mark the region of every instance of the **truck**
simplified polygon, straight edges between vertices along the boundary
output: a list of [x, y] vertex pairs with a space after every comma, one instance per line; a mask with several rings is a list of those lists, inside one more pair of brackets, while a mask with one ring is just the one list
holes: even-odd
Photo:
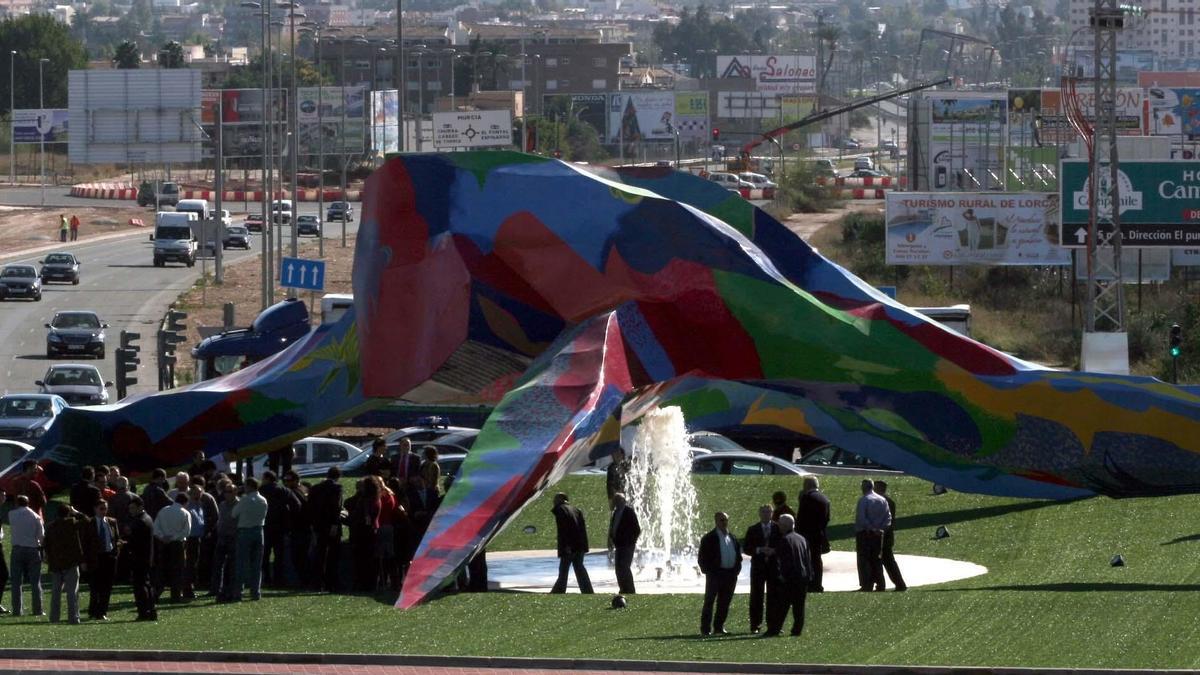
[[194, 228], [197, 215], [193, 212], [158, 212], [156, 216], [155, 229], [151, 237], [153, 244], [153, 263], [155, 267], [163, 267], [169, 261], [180, 262], [189, 267], [194, 266], [197, 252], [197, 240]]
[[304, 302], [297, 298], [290, 298], [264, 309], [248, 328], [235, 328], [207, 337], [194, 347], [191, 352], [196, 368], [196, 381], [203, 381], [231, 373], [278, 353], [309, 333], [311, 329], [310, 318]]

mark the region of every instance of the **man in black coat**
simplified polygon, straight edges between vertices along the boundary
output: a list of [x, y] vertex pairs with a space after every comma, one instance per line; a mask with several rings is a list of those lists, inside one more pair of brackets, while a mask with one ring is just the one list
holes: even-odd
[[81, 472], [81, 479], [70, 488], [70, 504], [76, 511], [88, 518], [94, 511], [96, 504], [102, 499], [102, 492], [94, 485], [95, 479], [94, 467], [84, 466]]
[[795, 529], [808, 542], [811, 559], [812, 576], [809, 583], [809, 592], [823, 592], [823, 565], [822, 554], [829, 551], [827, 531], [831, 510], [830, 502], [826, 495], [820, 491], [819, 483], [816, 476], [806, 476], [803, 481], [803, 489], [799, 497]]
[[123, 545], [116, 520], [108, 515], [108, 502], [102, 499], [94, 506], [94, 516], [86, 521], [81, 533], [81, 542], [89, 575], [89, 599], [88, 616], [93, 619], [103, 621], [108, 620], [107, 613], [115, 577], [116, 563], [120, 547]]
[[555, 517], [557, 533], [557, 554], [560, 560], [558, 577], [550, 593], [565, 593], [569, 568], [573, 568], [580, 591], [585, 594], [594, 593], [590, 578], [584, 564], [584, 558], [589, 549], [586, 524], [583, 512], [568, 502], [568, 496], [561, 492], [555, 495], [552, 513]]
[[703, 635], [718, 634], [729, 634], [724, 626], [741, 567], [742, 550], [736, 538], [728, 530], [728, 515], [719, 511], [714, 517], [715, 527], [701, 538], [699, 547], [698, 564], [705, 577], [705, 593], [701, 616], [701, 631]]
[[614, 564], [620, 594], [632, 594], [636, 593], [633, 575], [631, 568], [637, 541], [641, 533], [640, 524], [633, 508], [627, 505], [625, 494], [617, 493], [612, 499], [613, 509], [608, 535], [609, 549], [614, 555]]
[[142, 492], [141, 498], [143, 502], [144, 511], [152, 520], [157, 517], [159, 511], [173, 503], [166, 490], [167, 484], [165, 469], [157, 468], [152, 473], [151, 478]]
[[135, 495], [130, 498], [128, 516], [121, 524], [123, 537], [126, 543], [132, 587], [139, 621], [156, 621], [155, 595], [152, 590], [151, 581], [154, 562], [153, 557], [154, 545], [153, 522], [144, 509], [142, 498]]
[[294, 494], [279, 483], [275, 474], [268, 470], [263, 473], [259, 492], [267, 500], [268, 506], [264, 530], [263, 581], [277, 588], [286, 586], [291, 573], [286, 567], [286, 554], [290, 524], [300, 508], [300, 503]]
[[743, 553], [751, 558], [749, 613], [750, 624], [752, 633], [760, 632], [764, 616], [765, 591], [772, 568], [774, 549], [780, 536], [777, 524], [772, 521], [773, 509], [771, 505], [765, 504], [759, 508], [759, 522], [748, 527], [743, 540]]
[[326, 479], [312, 488], [309, 493], [308, 507], [315, 537], [314, 566], [310, 580], [313, 587], [322, 588], [328, 592], [335, 592], [337, 584], [339, 551], [341, 544], [341, 516], [343, 501], [343, 491], [340, 483], [341, 471], [338, 466], [328, 468]]
[[802, 633], [805, 617], [805, 606], [808, 584], [812, 576], [811, 561], [808, 544], [803, 536], [794, 531], [794, 517], [784, 514], [778, 520], [781, 536], [775, 550], [775, 572], [769, 591], [767, 636], [778, 636], [790, 608], [793, 614], [792, 636], [798, 636]]
[[896, 591], [902, 592], [907, 590], [907, 586], [903, 578], [894, 555], [896, 504], [887, 492], [888, 487], [886, 481], [876, 480], [875, 485], [876, 492], [886, 500], [891, 518], [891, 523], [884, 531], [882, 543], [882, 563], [887, 576], [892, 581]]

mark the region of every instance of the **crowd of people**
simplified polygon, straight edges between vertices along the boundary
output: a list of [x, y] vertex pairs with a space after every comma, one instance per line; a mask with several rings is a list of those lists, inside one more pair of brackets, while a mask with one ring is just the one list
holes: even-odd
[[[757, 522], [749, 526], [741, 539], [730, 532], [728, 513], [714, 513], [714, 527], [699, 540], [697, 564], [706, 581], [700, 623], [702, 635], [727, 634], [726, 620], [745, 557], [750, 561], [749, 631], [767, 636], [780, 636], [789, 613], [793, 615], [791, 634], [796, 637], [803, 632], [807, 594], [823, 592], [824, 555], [831, 551], [827, 532], [831, 511], [830, 499], [821, 491], [817, 476], [805, 476], [795, 511], [788, 505], [786, 492], [774, 492], [771, 503], [759, 506]], [[886, 481], [862, 480], [854, 526], [860, 592], [885, 591], [885, 572], [897, 591], [908, 590], [894, 555], [895, 502], [887, 493]], [[556, 494], [552, 511], [556, 521], [559, 574], [551, 593], [565, 593], [572, 569], [581, 593], [595, 592], [583, 559], [589, 548], [585, 517], [564, 492]], [[610, 499], [609, 549], [615, 564], [620, 594], [635, 593], [630, 564], [639, 529], [636, 515], [621, 491], [628, 470], [619, 454], [608, 471], [607, 487]], [[621, 537], [622, 532], [632, 536], [633, 542]], [[621, 545], [627, 545], [627, 557], [622, 555]]]
[[[219, 603], [261, 600], [263, 587], [338, 592], [398, 591], [414, 553], [441, 500], [441, 477], [435, 448], [420, 458], [405, 439], [395, 457], [389, 459], [383, 439], [375, 440], [364, 478], [356, 481], [353, 495], [344, 496], [339, 467], [330, 468], [323, 480], [309, 486], [293, 470], [266, 471], [258, 478], [219, 473], [214, 463], [198, 453], [193, 464], [170, 479], [164, 469], [155, 469], [139, 495], [116, 467], [83, 467], [79, 481], [70, 487], [68, 504], [58, 504], [51, 519], [35, 462], [27, 461], [9, 487], [14, 494], [7, 516], [12, 557], [5, 563], [0, 530], [0, 597], [11, 582], [12, 615], [24, 615], [23, 593], [28, 586], [32, 597], [31, 615], [44, 616], [42, 568], [48, 569], [51, 590], [49, 621], [60, 622], [65, 595], [67, 623], [80, 623], [80, 583], [88, 587], [87, 618], [105, 622], [114, 582], [130, 583], [139, 621], [156, 621], [158, 600], [167, 592], [171, 603], [186, 603], [204, 594]], [[462, 589], [480, 591], [486, 580], [464, 575]], [[349, 574], [342, 575], [343, 529], [348, 533]], [[470, 566], [475, 577], [486, 575], [485, 560]], [[0, 615], [10, 612], [0, 604]]]

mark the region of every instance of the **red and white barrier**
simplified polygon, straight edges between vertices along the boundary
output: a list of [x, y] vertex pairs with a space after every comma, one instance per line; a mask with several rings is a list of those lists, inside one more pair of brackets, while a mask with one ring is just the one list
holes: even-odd
[[775, 198], [775, 188], [770, 188], [762, 189], [740, 188], [738, 191], [743, 198], [749, 200], [770, 200]]
[[831, 195], [836, 199], [863, 200], [884, 200], [889, 191], [881, 188], [853, 188], [843, 189], [834, 187], [831, 191]]
[[820, 185], [855, 187], [873, 187], [892, 188], [898, 186], [902, 188], [906, 186], [906, 177], [882, 176], [884, 177], [819, 177], [816, 182]]
[[[94, 183], [71, 186], [70, 195], [76, 197], [98, 199], [125, 200], [136, 200], [138, 189], [129, 185]], [[225, 190], [223, 194], [223, 202], [254, 202], [263, 200], [264, 191]], [[344, 199], [339, 189], [325, 189], [324, 194], [324, 201], [361, 201], [361, 190], [347, 190]], [[181, 190], [179, 199], [205, 199], [211, 202], [215, 200], [216, 191], [211, 190]], [[319, 202], [319, 190], [315, 189], [297, 190], [296, 201], [303, 202]], [[288, 199], [291, 194], [286, 191], [277, 191], [273, 199]]]

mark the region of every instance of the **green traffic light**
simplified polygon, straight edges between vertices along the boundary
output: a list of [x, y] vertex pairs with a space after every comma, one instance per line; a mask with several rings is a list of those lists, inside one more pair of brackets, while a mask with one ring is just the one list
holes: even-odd
[[1181, 354], [1181, 348], [1178, 346], [1172, 346], [1170, 349], [1170, 354], [1172, 358], [1178, 358]]

